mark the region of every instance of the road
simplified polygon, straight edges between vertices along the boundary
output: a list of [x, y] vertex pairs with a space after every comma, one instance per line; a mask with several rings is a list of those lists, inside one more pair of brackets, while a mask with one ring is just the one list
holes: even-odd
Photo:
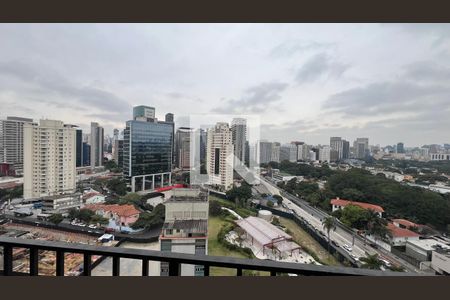
[[[404, 260], [381, 248], [376, 249], [367, 244], [364, 238], [355, 233], [352, 232], [342, 224], [337, 223], [336, 230], [330, 231], [330, 239], [336, 243], [341, 247], [346, 244], [352, 247], [352, 251], [350, 253], [358, 257], [363, 257], [368, 254], [372, 255], [377, 253], [381, 259], [382, 258], [390, 262], [395, 265], [401, 265], [409, 272], [423, 273], [423, 272]], [[279, 195], [283, 197], [283, 202], [299, 216], [301, 217], [311, 224], [315, 229], [324, 234], [327, 235], [326, 231], [323, 227], [322, 223], [322, 219], [330, 215], [318, 209], [311, 206], [305, 201], [299, 198], [285, 192], [272, 183], [264, 179], [261, 179], [261, 183], [273, 194]]]

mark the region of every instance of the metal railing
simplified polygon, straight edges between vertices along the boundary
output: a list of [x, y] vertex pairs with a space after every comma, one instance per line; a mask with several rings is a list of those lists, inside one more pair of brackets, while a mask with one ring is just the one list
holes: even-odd
[[0, 275], [8, 276], [15, 275], [25, 275], [21, 273], [13, 272], [13, 248], [22, 248], [29, 249], [29, 273], [25, 274], [35, 276], [39, 275], [39, 250], [56, 251], [56, 276], [64, 276], [64, 253], [78, 253], [83, 255], [83, 276], [90, 276], [92, 269], [92, 255], [112, 257], [112, 276], [120, 276], [120, 258], [136, 259], [142, 261], [142, 276], [149, 276], [149, 261], [167, 262], [169, 266], [169, 276], [180, 276], [181, 264], [204, 265], [204, 275], [209, 276], [211, 266], [236, 269], [236, 276], [242, 276], [243, 270], [264, 271], [269, 272], [272, 277], [282, 273], [296, 274], [307, 276], [412, 276], [415, 274], [407, 274], [400, 272], [396, 272], [340, 267], [293, 263], [265, 260], [189, 254], [125, 248], [98, 246], [70, 243], [16, 238], [0, 237], [0, 244], [3, 248], [3, 271], [0, 271]]

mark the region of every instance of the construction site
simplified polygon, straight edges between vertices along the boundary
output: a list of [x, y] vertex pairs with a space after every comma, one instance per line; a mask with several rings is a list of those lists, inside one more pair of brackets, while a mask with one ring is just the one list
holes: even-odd
[[[74, 243], [92, 245], [97, 245], [99, 242], [97, 238], [87, 235], [45, 228], [41, 228], [22, 224], [8, 223], [0, 226], [0, 236], [28, 239], [50, 241], [60, 241], [70, 243]], [[39, 250], [39, 275], [46, 276], [56, 276], [56, 253], [52, 251]], [[64, 264], [66, 276], [77, 276], [82, 272], [83, 258], [83, 254], [71, 253], [66, 253]], [[22, 248], [13, 248], [13, 271], [18, 272], [25, 273], [29, 272], [29, 250]], [[101, 245], [105, 246], [114, 246], [118, 241], [113, 241]], [[101, 256], [92, 256], [92, 263], [98, 260]], [[2, 257], [4, 253], [0, 253], [0, 261], [3, 261]]]

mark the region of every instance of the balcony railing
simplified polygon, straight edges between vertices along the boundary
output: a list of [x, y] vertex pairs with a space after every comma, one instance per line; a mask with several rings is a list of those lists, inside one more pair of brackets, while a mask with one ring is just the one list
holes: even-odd
[[[0, 237], [0, 244], [3, 248], [4, 271], [0, 271], [0, 275], [8, 276], [15, 275], [38, 275], [39, 250], [56, 251], [56, 276], [64, 276], [64, 253], [78, 253], [83, 255], [83, 276], [90, 276], [92, 268], [92, 255], [112, 257], [112, 276], [120, 276], [120, 258], [125, 258], [141, 260], [142, 264], [142, 276], [149, 276], [149, 261], [167, 262], [169, 266], [169, 276], [180, 276], [181, 264], [204, 265], [204, 275], [209, 276], [210, 267], [219, 267], [236, 269], [236, 276], [242, 276], [242, 270], [267, 271], [272, 276], [282, 273], [294, 274], [308, 276], [405, 276], [418, 275], [409, 273], [373, 270], [344, 267], [337, 267], [272, 261], [266, 260], [199, 255], [136, 249], [87, 245], [70, 243], [4, 237]], [[13, 248], [22, 248], [29, 249], [29, 274], [13, 272]]]

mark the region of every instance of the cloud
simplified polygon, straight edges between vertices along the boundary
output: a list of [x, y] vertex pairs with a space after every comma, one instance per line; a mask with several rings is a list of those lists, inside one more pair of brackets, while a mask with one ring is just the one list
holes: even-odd
[[[364, 117], [397, 113], [404, 114], [410, 112], [417, 113], [421, 110], [433, 109], [438, 105], [440, 109], [443, 106], [448, 107], [450, 98], [450, 87], [443, 85], [426, 85], [408, 82], [393, 81], [395, 82], [379, 82], [360, 87], [349, 89], [345, 91], [331, 95], [323, 105], [323, 109], [332, 112], [337, 112], [349, 117]], [[427, 101], [433, 101], [431, 106]]]
[[279, 82], [268, 82], [255, 86], [254, 86], [246, 90], [244, 96], [239, 99], [233, 99], [226, 101], [219, 107], [214, 108], [212, 111], [218, 113], [261, 113], [267, 110], [273, 103], [278, 101], [282, 98], [281, 94], [288, 86], [288, 84]]
[[404, 74], [406, 78], [415, 80], [419, 81], [442, 82], [450, 82], [450, 68], [436, 63], [432, 61], [420, 61], [408, 65], [404, 67]]
[[288, 40], [279, 44], [270, 51], [269, 56], [275, 58], [290, 57], [298, 53], [302, 53], [307, 51], [320, 50], [326, 50], [337, 47], [335, 43], [324, 43], [313, 41]]
[[[9, 61], [5, 62], [0, 62], [0, 76], [8, 77], [12, 77], [18, 80], [26, 86], [39, 89], [39, 93], [34, 93], [34, 96], [40, 94], [39, 101], [51, 104], [60, 103], [60, 105], [67, 105], [74, 109], [73, 101], [81, 108], [88, 109], [95, 108], [103, 111], [114, 112], [121, 112], [130, 110], [131, 106], [125, 101], [108, 91], [91, 86], [81, 85], [68, 81], [67, 79], [52, 69], [16, 61]], [[57, 102], [50, 100], [50, 99], [60, 98]]]
[[339, 62], [329, 56], [325, 53], [318, 53], [313, 56], [306, 61], [300, 68], [297, 72], [295, 80], [300, 84], [315, 82], [316, 81], [323, 78], [328, 79], [333, 78], [335, 79], [341, 77], [344, 72], [347, 71], [350, 65]]

